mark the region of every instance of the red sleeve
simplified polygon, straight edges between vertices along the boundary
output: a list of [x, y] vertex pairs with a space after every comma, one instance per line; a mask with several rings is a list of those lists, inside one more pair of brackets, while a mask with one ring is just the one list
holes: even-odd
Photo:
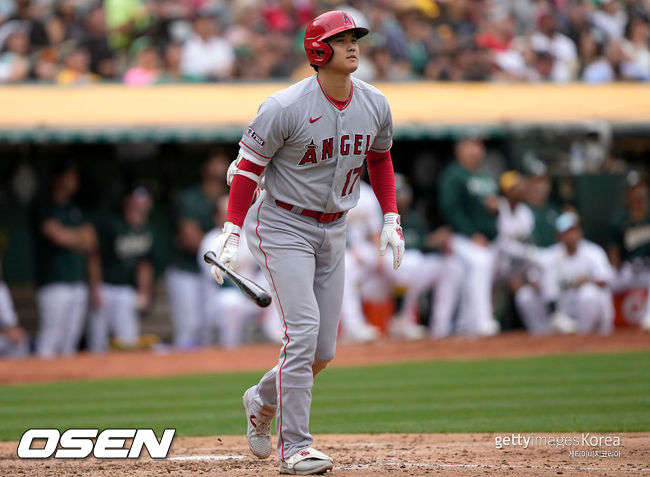
[[392, 161], [390, 151], [380, 153], [370, 150], [366, 158], [370, 183], [384, 214], [391, 212], [398, 213], [396, 199], [396, 194], [395, 179]]
[[[232, 181], [229, 196], [227, 215], [226, 221], [230, 222], [241, 227], [251, 203], [257, 184], [251, 179], [242, 175], [236, 174]], [[254, 173], [259, 176], [265, 168], [255, 164], [243, 158], [239, 165], [239, 169]]]

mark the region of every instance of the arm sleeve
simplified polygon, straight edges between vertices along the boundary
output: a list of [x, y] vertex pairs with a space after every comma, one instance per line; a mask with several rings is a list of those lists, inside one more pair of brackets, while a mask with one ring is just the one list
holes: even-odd
[[394, 172], [390, 152], [388, 151], [381, 153], [370, 150], [367, 157], [368, 172], [372, 188], [384, 214], [391, 212], [398, 213], [396, 201], [396, 192]]
[[461, 185], [452, 177], [447, 174], [443, 174], [440, 182], [439, 193], [439, 202], [441, 211], [446, 222], [457, 232], [467, 236], [471, 236], [477, 231], [472, 221], [466, 214], [462, 207], [460, 193]]
[[592, 254], [593, 254], [593, 280], [605, 282], [609, 284], [613, 278], [613, 270], [610, 264], [607, 256], [604, 250], [595, 244]]
[[[244, 221], [247, 212], [250, 206], [255, 191], [257, 187], [257, 183], [250, 178], [242, 175], [236, 174], [232, 181], [229, 197], [227, 215], [226, 221], [241, 227]], [[259, 176], [265, 168], [251, 162], [246, 159], [242, 159], [238, 169], [254, 173]]]

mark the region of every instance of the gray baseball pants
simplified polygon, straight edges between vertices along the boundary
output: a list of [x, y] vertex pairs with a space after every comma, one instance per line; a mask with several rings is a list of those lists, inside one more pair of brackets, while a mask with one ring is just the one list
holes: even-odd
[[277, 406], [276, 425], [278, 440], [278, 454], [281, 459], [289, 458], [297, 451], [312, 444], [313, 439], [309, 432], [309, 422], [314, 376], [334, 356], [343, 295], [345, 266], [345, 216], [331, 223], [320, 223], [315, 220], [281, 208], [265, 192], [249, 210], [244, 226], [249, 248], [265, 274], [284, 330], [284, 335], [278, 365], [264, 375], [256, 388], [257, 403]]

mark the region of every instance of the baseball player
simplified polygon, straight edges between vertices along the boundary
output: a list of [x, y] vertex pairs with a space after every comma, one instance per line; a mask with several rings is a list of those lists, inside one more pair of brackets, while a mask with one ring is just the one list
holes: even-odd
[[[381, 270], [383, 263], [377, 251], [376, 244], [383, 225], [383, 213], [376, 199], [371, 187], [367, 182], [360, 180], [360, 189], [359, 200], [353, 209], [349, 211], [346, 217], [347, 227], [346, 235], [345, 282], [342, 305], [341, 325], [342, 339], [349, 341], [362, 342], [367, 342], [375, 340], [380, 337], [380, 330], [367, 322], [363, 312], [361, 288], [364, 282]], [[375, 288], [380, 300], [391, 291], [381, 282], [372, 281], [379, 289]]]
[[[537, 259], [543, 271], [539, 287], [525, 286], [526, 294], [517, 295], [518, 305], [529, 315], [551, 313], [548, 326], [553, 330], [566, 333], [577, 332], [583, 334], [593, 333], [610, 334], [613, 328], [614, 315], [610, 285], [614, 274], [604, 250], [594, 243], [584, 239], [578, 215], [570, 210], [560, 215], [555, 223], [559, 239], [556, 244], [541, 251]], [[542, 320], [543, 315], [537, 319]]]
[[154, 237], [153, 231], [149, 225], [148, 219], [152, 204], [151, 196], [144, 187], [136, 187], [127, 194], [123, 201], [123, 214], [108, 217], [98, 225], [100, 250], [92, 256], [89, 272], [92, 308], [89, 318], [88, 329], [88, 348], [94, 352], [105, 352], [108, 348], [109, 334], [112, 334], [117, 345], [124, 348], [136, 348], [139, 337], [139, 320], [138, 311], [146, 309], [150, 302], [152, 292], [154, 271], [152, 254]]
[[[281, 473], [304, 475], [323, 473], [332, 468], [332, 458], [312, 448], [313, 439], [308, 430], [313, 380], [334, 356], [343, 290], [344, 272], [346, 212], [356, 204], [359, 196], [359, 178], [365, 158], [372, 186], [384, 213], [384, 222], [380, 243], [382, 254], [391, 244], [394, 269], [398, 268], [405, 249], [396, 205], [394, 175], [390, 153], [393, 131], [390, 108], [383, 94], [370, 85], [351, 77], [359, 62], [358, 39], [369, 33], [366, 28], [357, 27], [349, 15], [339, 11], [331, 11], [316, 18], [307, 26], [304, 41], [307, 57], [318, 73], [273, 95], [265, 101], [243, 135], [231, 185], [226, 224], [215, 245], [219, 259], [232, 268], [237, 261], [241, 228], [243, 224], [250, 249], [265, 274], [284, 328], [283, 342], [277, 365], [263, 376], [259, 383], [246, 391], [243, 398], [246, 415], [248, 444], [255, 456], [266, 459], [271, 453], [270, 422], [277, 411], [278, 453]], [[251, 207], [251, 200], [264, 172], [266, 189]], [[218, 282], [224, 281], [216, 267], [213, 272]]]
[[196, 260], [196, 256], [199, 245], [205, 233], [214, 227], [212, 211], [218, 199], [226, 191], [223, 182], [227, 169], [228, 160], [224, 161], [221, 153], [214, 153], [209, 156], [201, 168], [201, 183], [183, 190], [176, 204], [174, 221], [175, 229], [171, 261], [165, 272], [165, 280], [166, 290], [169, 300], [171, 319], [174, 331], [173, 341], [175, 346], [184, 349], [190, 349], [205, 344], [206, 335], [204, 331], [206, 324], [205, 311], [203, 307], [205, 301], [201, 293], [201, 276]]
[[36, 343], [36, 352], [40, 357], [51, 358], [59, 354], [68, 355], [75, 353], [83, 330], [83, 325], [88, 299], [88, 288], [86, 284], [86, 257], [97, 248], [97, 238], [94, 228], [86, 221], [82, 212], [71, 200], [79, 186], [78, 172], [74, 164], [68, 161], [56, 163], [53, 173], [50, 192], [35, 207], [35, 275], [37, 286], [37, 304], [39, 315], [39, 327]]
[[[612, 286], [616, 291], [636, 286], [647, 288], [650, 296], [650, 214], [648, 184], [635, 173], [631, 173], [626, 194], [627, 207], [625, 211], [616, 215], [612, 220], [610, 242], [608, 249], [608, 254], [611, 262], [617, 272]], [[650, 330], [650, 299], [640, 315], [641, 320], [640, 324], [643, 329]]]
[[[2, 279], [0, 274], [0, 357], [4, 356], [17, 358], [26, 356], [29, 351], [29, 345], [27, 333], [18, 323], [18, 319], [9, 290], [5, 282]], [[0, 263], [0, 272], [1, 270], [1, 261]]]
[[[234, 348], [240, 346], [243, 340], [243, 332], [247, 321], [263, 315], [261, 310], [250, 301], [234, 286], [226, 282], [219, 290], [211, 274], [210, 266], [203, 260], [204, 254], [212, 248], [216, 239], [221, 233], [225, 219], [228, 201], [228, 196], [223, 196], [219, 201], [213, 212], [216, 227], [206, 233], [198, 249], [197, 260], [203, 276], [202, 285], [204, 289], [203, 294], [206, 298], [206, 312], [209, 328], [206, 332], [218, 331], [220, 345], [226, 348]], [[237, 272], [247, 277], [253, 278], [262, 272], [252, 255], [246, 248], [245, 235], [240, 237], [240, 251], [237, 262]], [[265, 333], [269, 333], [268, 329], [273, 329], [270, 339], [274, 339], [275, 331], [274, 325], [278, 320], [277, 316], [273, 310], [270, 314], [264, 313], [264, 317], [273, 321], [267, 325], [263, 325]]]
[[13, 357], [17, 358], [26, 356], [29, 352], [29, 341], [27, 333], [18, 323], [18, 318], [8, 286], [3, 280], [2, 267], [2, 258], [5, 254], [9, 245], [9, 235], [3, 223], [0, 223], [0, 357], [5, 356]]
[[496, 181], [490, 176], [483, 174], [479, 170], [485, 154], [485, 146], [480, 138], [470, 135], [461, 139], [455, 146], [456, 161], [449, 164], [441, 175], [439, 183], [439, 204], [445, 221], [455, 232], [450, 244], [453, 251], [460, 259], [465, 267], [466, 276], [462, 286], [458, 322], [458, 332], [480, 336], [497, 334], [500, 327], [494, 317], [491, 294], [497, 255], [491, 245], [497, 234], [497, 220], [498, 206]]

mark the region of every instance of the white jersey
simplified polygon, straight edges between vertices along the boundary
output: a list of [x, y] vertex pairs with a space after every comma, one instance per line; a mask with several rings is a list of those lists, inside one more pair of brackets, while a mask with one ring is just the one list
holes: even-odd
[[347, 240], [349, 245], [356, 246], [366, 244], [373, 235], [380, 234], [383, 226], [383, 214], [378, 201], [370, 185], [363, 181], [360, 181], [360, 189], [359, 200], [356, 206], [347, 214]]
[[245, 131], [240, 142], [240, 155], [253, 163], [266, 167], [265, 178], [265, 188], [272, 198], [301, 208], [331, 213], [349, 210], [355, 206], [359, 197], [359, 178], [364, 160], [369, 151], [387, 152], [392, 144], [393, 129], [391, 112], [385, 97], [379, 90], [356, 78], [351, 78], [352, 88], [351, 96], [343, 110], [339, 110], [323, 91], [317, 76], [313, 75], [269, 97], [261, 106], [256, 117]]
[[502, 240], [504, 239], [520, 241], [525, 241], [532, 234], [535, 223], [534, 216], [529, 206], [522, 202], [518, 203], [513, 210], [510, 205], [507, 199], [500, 197], [498, 201], [498, 216], [497, 221], [498, 239]]
[[587, 240], [581, 240], [578, 245], [576, 252], [572, 255], [568, 254], [566, 247], [563, 243], [558, 243], [550, 247], [544, 251], [549, 269], [555, 276], [556, 282], [560, 289], [564, 290], [572, 288], [580, 278], [586, 278], [595, 281], [602, 281], [610, 284], [613, 277], [613, 270], [609, 263], [606, 253], [601, 247], [594, 243]]

